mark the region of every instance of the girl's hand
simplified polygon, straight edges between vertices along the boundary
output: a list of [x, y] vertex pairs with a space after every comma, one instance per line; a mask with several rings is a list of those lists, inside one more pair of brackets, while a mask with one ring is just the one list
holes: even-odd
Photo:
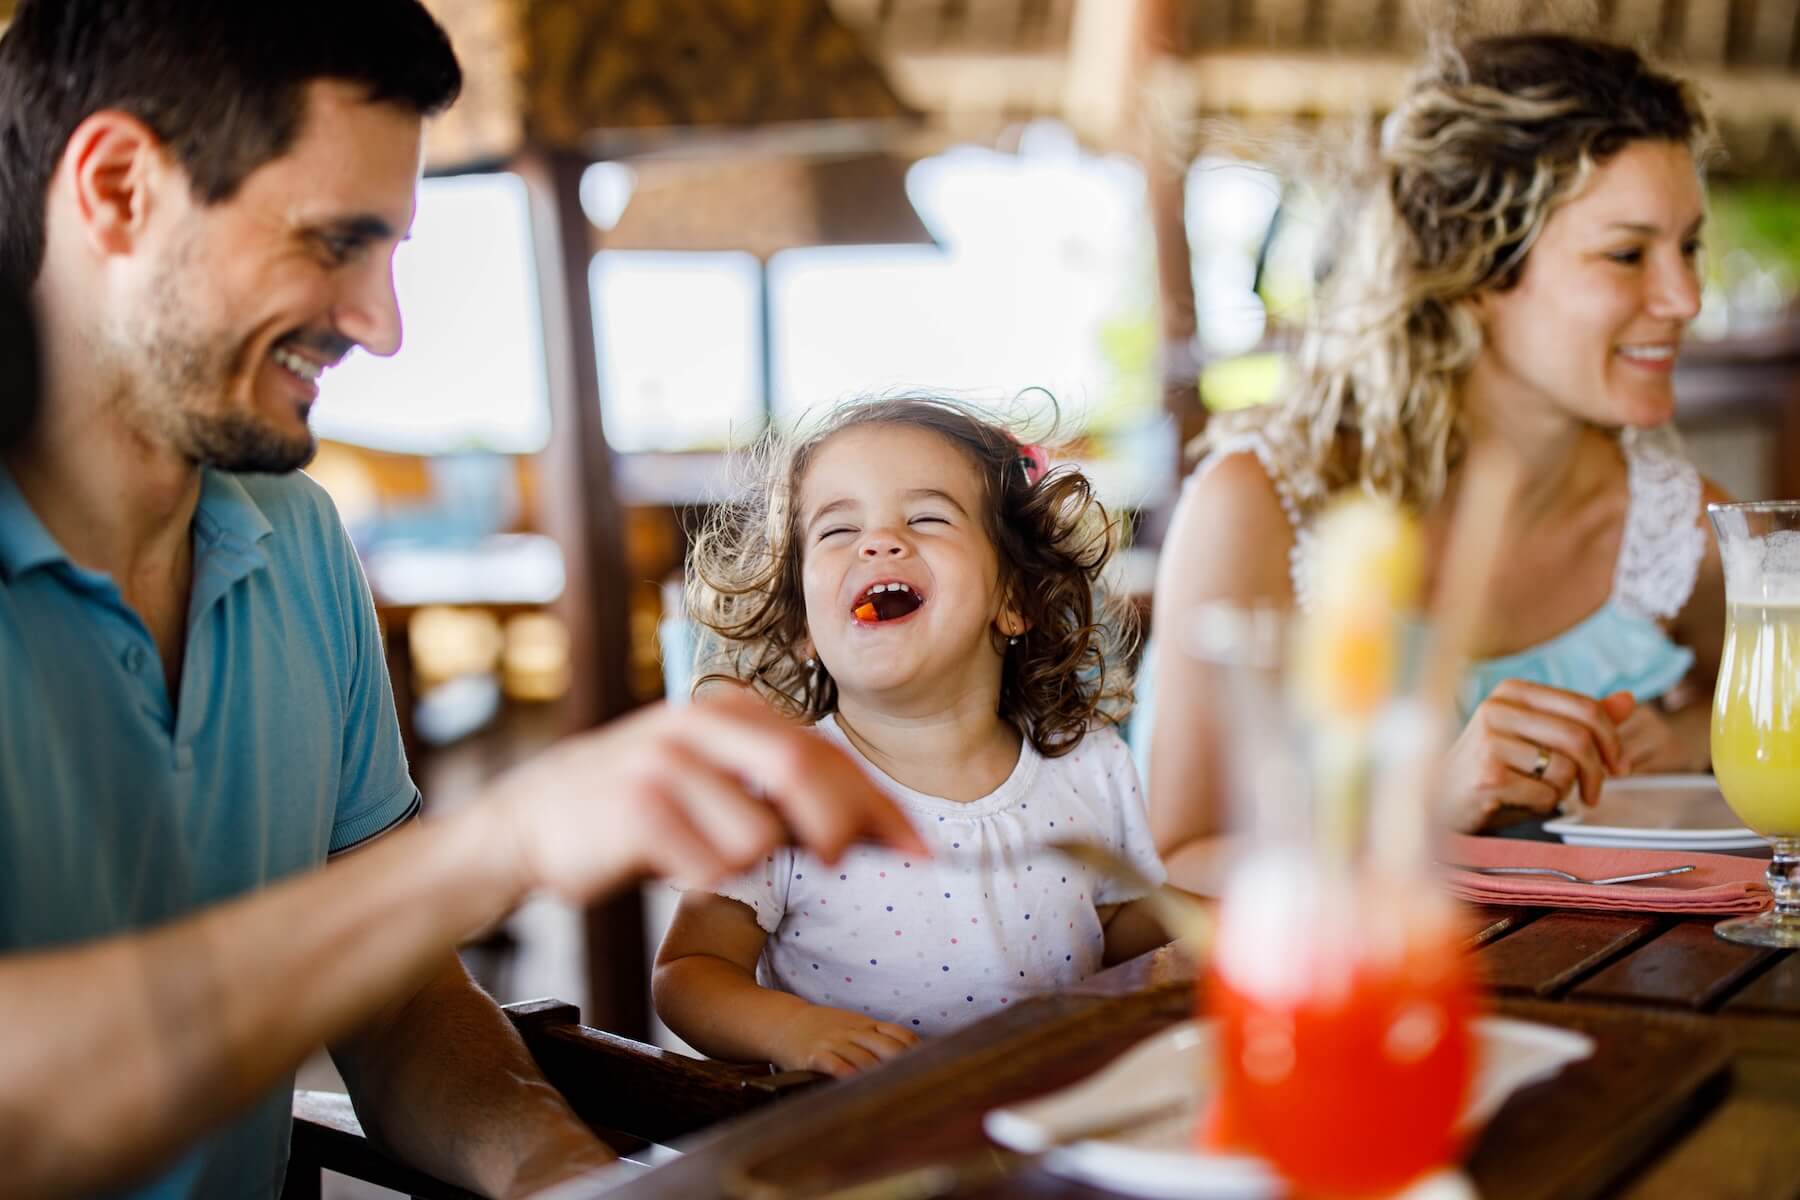
[[1484, 828], [1506, 807], [1543, 814], [1551, 812], [1570, 789], [1578, 786], [1584, 803], [1595, 804], [1605, 777], [1627, 773], [1630, 768], [1619, 727], [1636, 706], [1629, 693], [1616, 693], [1598, 701], [1572, 692], [1514, 679], [1502, 682], [1476, 711], [1450, 751], [1447, 781], [1457, 827], [1470, 833]]
[[772, 1061], [785, 1070], [811, 1070], [842, 1078], [898, 1055], [919, 1043], [918, 1035], [895, 1025], [845, 1010], [809, 1005], [778, 1030]]

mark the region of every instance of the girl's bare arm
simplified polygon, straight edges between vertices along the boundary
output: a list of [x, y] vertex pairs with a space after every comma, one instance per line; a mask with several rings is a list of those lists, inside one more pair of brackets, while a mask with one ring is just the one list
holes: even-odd
[[758, 985], [754, 970], [767, 938], [750, 909], [737, 901], [702, 892], [685, 893], [658, 954], [652, 983], [658, 1016], [680, 1037], [709, 1056], [736, 1061], [771, 1062], [785, 1069], [814, 1070], [838, 1076], [848, 1075], [898, 1054], [918, 1041], [914, 1033], [859, 1013], [812, 1004], [796, 996]]

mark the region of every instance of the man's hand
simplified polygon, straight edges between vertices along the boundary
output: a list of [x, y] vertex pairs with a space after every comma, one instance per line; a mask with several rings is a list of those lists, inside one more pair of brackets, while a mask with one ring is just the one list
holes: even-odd
[[674, 708], [659, 704], [587, 735], [567, 740], [497, 781], [494, 814], [519, 860], [522, 890], [542, 886], [578, 904], [640, 875], [663, 876], [690, 886], [706, 885], [746, 869], [773, 848], [791, 842], [833, 862], [852, 841], [869, 838], [918, 855], [928, 853], [900, 811], [842, 751], [748, 697], [720, 696], [705, 704]]
[[853, 1012], [821, 1006], [808, 1006], [775, 1032], [773, 1063], [783, 1069], [817, 1071], [837, 1077], [849, 1076], [900, 1054], [920, 1042], [917, 1035], [903, 1028]]

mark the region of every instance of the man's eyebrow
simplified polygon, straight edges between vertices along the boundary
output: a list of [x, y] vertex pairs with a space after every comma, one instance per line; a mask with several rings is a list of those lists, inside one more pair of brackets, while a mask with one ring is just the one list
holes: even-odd
[[314, 231], [363, 242], [375, 242], [395, 239], [399, 236], [391, 223], [384, 218], [373, 214], [362, 214], [351, 216], [332, 218], [313, 225]]

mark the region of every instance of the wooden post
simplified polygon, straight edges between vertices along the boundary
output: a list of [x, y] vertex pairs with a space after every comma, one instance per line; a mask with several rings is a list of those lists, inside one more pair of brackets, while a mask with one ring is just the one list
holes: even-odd
[[[1143, 167], [1157, 266], [1161, 339], [1160, 368], [1164, 410], [1173, 420], [1177, 433], [1175, 470], [1181, 470], [1183, 449], [1204, 427], [1206, 413], [1199, 401], [1197, 386], [1198, 361], [1195, 351], [1197, 320], [1191, 251], [1186, 228], [1186, 181], [1193, 155], [1192, 138], [1176, 124], [1183, 118], [1168, 111], [1140, 82], [1155, 75], [1158, 63], [1171, 59], [1177, 49], [1177, 6], [1173, 0], [1142, 0], [1135, 11], [1130, 63], [1122, 75], [1130, 102], [1120, 136]], [[1137, 537], [1145, 544], [1158, 545], [1171, 512], [1161, 507], [1141, 514]]]
[[[564, 553], [566, 582], [558, 612], [570, 631], [573, 681], [566, 703], [565, 733], [581, 732], [614, 718], [633, 707], [628, 684], [629, 631], [623, 511], [613, 483], [612, 457], [602, 429], [593, 311], [588, 282], [591, 235], [578, 193], [588, 159], [563, 152], [533, 152], [518, 165], [530, 189], [552, 414], [551, 441], [541, 456], [544, 525]], [[586, 922], [588, 998], [585, 1008], [593, 1025], [635, 1039], [649, 1035], [647, 957], [641, 896], [631, 890], [589, 909]], [[596, 805], [606, 803], [607, 779], [590, 780]]]

